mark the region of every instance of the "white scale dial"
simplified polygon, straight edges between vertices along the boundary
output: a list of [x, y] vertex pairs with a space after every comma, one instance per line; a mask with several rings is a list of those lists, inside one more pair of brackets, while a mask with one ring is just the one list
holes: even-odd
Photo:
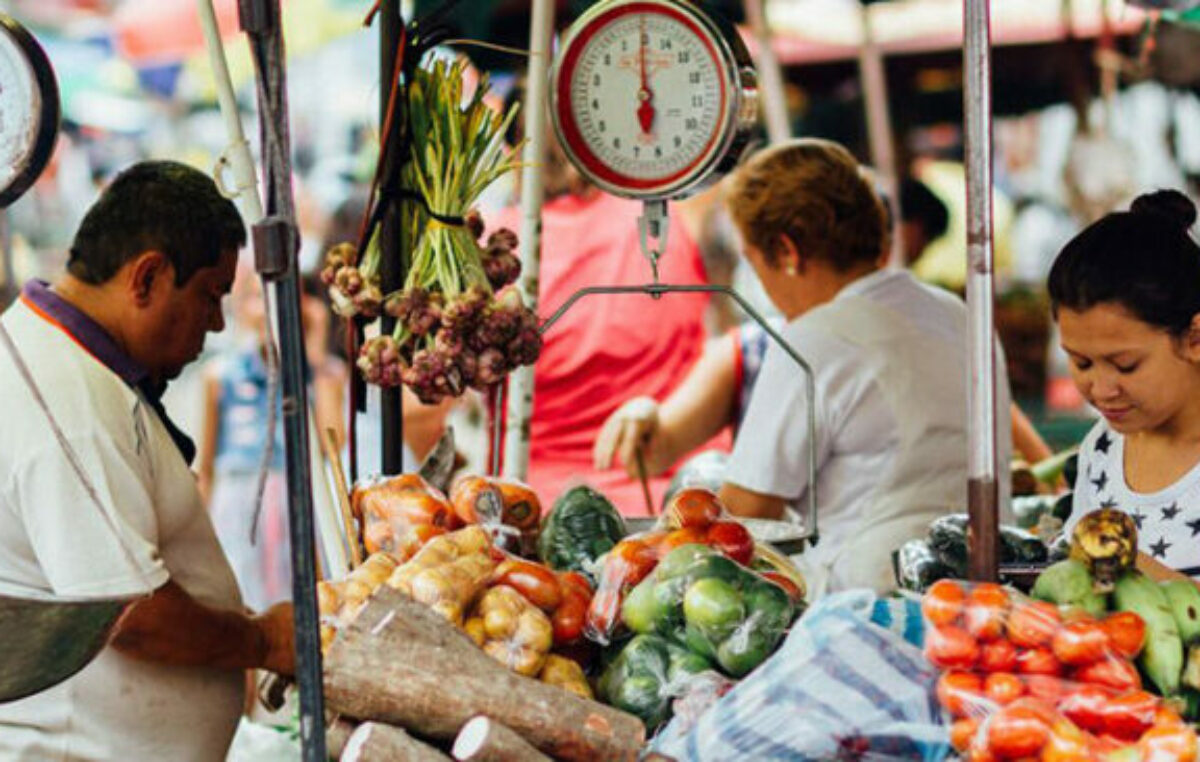
[[611, 0], [593, 7], [569, 32], [555, 68], [555, 125], [570, 158], [594, 182], [612, 192], [640, 198], [665, 197], [690, 191], [709, 175], [729, 148], [754, 95], [745, 91], [738, 61], [717, 28], [689, 4], [676, 0]]
[[572, 109], [583, 138], [605, 164], [638, 180], [658, 178], [678, 173], [703, 155], [719, 125], [722, 88], [721, 74], [700, 40], [675, 19], [642, 15], [622, 18], [608, 26], [584, 48], [572, 82]]

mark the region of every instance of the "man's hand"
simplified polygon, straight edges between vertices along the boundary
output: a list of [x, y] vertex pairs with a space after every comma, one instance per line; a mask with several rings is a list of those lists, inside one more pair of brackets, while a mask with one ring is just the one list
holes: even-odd
[[252, 620], [263, 635], [266, 647], [261, 668], [286, 676], [295, 675], [295, 648], [294, 637], [293, 604], [289, 602], [283, 602], [274, 605]]
[[637, 478], [637, 450], [642, 449], [647, 477], [657, 475], [666, 469], [671, 463], [662, 463], [654, 456], [661, 450], [660, 433], [659, 404], [651, 397], [637, 397], [628, 401], [615, 411], [603, 424], [595, 442], [593, 453], [595, 469], [600, 470], [611, 468], [615, 457], [623, 465], [630, 478]]
[[150, 596], [132, 603], [118, 621], [111, 639], [112, 647], [130, 657], [155, 662], [232, 669], [263, 668], [289, 675], [294, 672], [294, 656], [292, 606], [289, 602], [278, 604], [259, 616], [211, 607], [196, 600], [174, 581], [168, 581]]

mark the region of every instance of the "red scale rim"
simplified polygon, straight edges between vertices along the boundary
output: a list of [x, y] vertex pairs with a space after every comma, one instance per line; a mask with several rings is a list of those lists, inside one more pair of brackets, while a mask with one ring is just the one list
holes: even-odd
[[[708, 34], [689, 16], [675, 8], [647, 3], [633, 3], [614, 8], [597, 16], [572, 40], [561, 61], [557, 85], [557, 112], [566, 147], [584, 166], [590, 174], [614, 186], [642, 191], [667, 186], [693, 173], [710, 159], [721, 131], [715, 131], [697, 159], [678, 171], [665, 177], [645, 179], [632, 177], [616, 171], [593, 153], [583, 138], [574, 117], [570, 90], [573, 76], [580, 56], [590, 40], [606, 26], [623, 16], [647, 12], [669, 15], [685, 25], [703, 42], [712, 60], [718, 63], [718, 71], [723, 68], [720, 64], [721, 59]], [[726, 84], [723, 76], [720, 80], [719, 114], [725, 114], [727, 106]]]

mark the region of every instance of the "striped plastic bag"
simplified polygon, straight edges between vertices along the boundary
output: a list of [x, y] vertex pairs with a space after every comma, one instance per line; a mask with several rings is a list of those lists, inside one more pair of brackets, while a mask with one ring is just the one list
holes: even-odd
[[651, 750], [681, 762], [709, 762], [739, 760], [806, 762], [837, 760], [939, 762], [949, 755], [948, 736], [934, 692], [937, 672], [900, 633], [872, 622], [877, 597], [870, 590], [856, 590], [825, 596], [796, 623], [780, 649], [689, 727], [675, 719], [654, 739]]

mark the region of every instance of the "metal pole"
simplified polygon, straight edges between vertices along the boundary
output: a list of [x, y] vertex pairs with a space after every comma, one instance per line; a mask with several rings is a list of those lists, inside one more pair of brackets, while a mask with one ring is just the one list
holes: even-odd
[[[382, 293], [387, 294], [402, 287], [405, 277], [404, 262], [407, 256], [404, 248], [401, 201], [389, 194], [380, 201], [384, 206], [379, 229], [381, 264], [380, 273]], [[395, 387], [381, 389], [381, 472], [387, 475], [399, 474], [403, 469], [403, 410], [401, 390]], [[403, 25], [397, 2], [382, 2], [380, 8], [380, 130], [384, 129], [390, 99], [398, 45]], [[392, 135], [381, 136], [381, 144], [394, 147], [379, 161], [388, 161], [382, 177], [389, 178], [401, 170], [405, 158], [397, 155], [400, 142], [399, 136], [407, 119], [407, 102], [397, 102], [392, 124]], [[381, 319], [381, 334], [391, 334], [396, 320], [385, 313]]]
[[[526, 306], [537, 312], [541, 233], [541, 212], [544, 199], [543, 170], [547, 133], [546, 119], [548, 110], [549, 55], [555, 15], [555, 0], [533, 0], [530, 37], [530, 51], [527, 78], [527, 101], [524, 105], [524, 133], [527, 138], [522, 157], [520, 250], [521, 276], [518, 286]], [[508, 376], [507, 413], [505, 422], [503, 469], [506, 476], [525, 480], [528, 472], [534, 385], [534, 367], [522, 365]], [[495, 442], [493, 455], [498, 456], [499, 443]], [[499, 405], [493, 413], [499, 415]]]
[[0, 280], [0, 309], [6, 308], [16, 297], [18, 290], [13, 260], [12, 243], [9, 213], [7, 208], [0, 208]]
[[758, 72], [768, 139], [773, 144], [787, 140], [791, 135], [790, 123], [788, 118], [783, 74], [779, 63], [771, 46], [771, 31], [764, 7], [765, 0], [744, 0], [745, 13], [758, 45], [756, 67]]
[[218, 159], [214, 175], [219, 185], [222, 181], [224, 164], [230, 165], [236, 186], [228, 192], [230, 196], [240, 198], [247, 217], [254, 223], [262, 219], [263, 215], [262, 205], [258, 191], [256, 172], [248, 142], [244, 134], [215, 14], [211, 0], [197, 0], [196, 5], [204, 36], [210, 64], [212, 69], [219, 108], [223, 118], [229, 143]]
[[[860, 4], [860, 16], [862, 36], [858, 64], [864, 95], [864, 104], [871, 163], [876, 172], [876, 179], [891, 200], [898, 222], [899, 218], [898, 175], [895, 158], [894, 141], [891, 122], [886, 75], [882, 54], [874, 37], [872, 22], [872, 6]], [[902, 265], [902, 236], [894, 235], [891, 250], [891, 264]]]
[[966, 130], [967, 229], [968, 278], [967, 289], [970, 378], [968, 398], [969, 432], [968, 470], [969, 570], [971, 580], [993, 581], [997, 578], [998, 550], [997, 436], [995, 349], [993, 335], [993, 235], [992, 216], [991, 89], [990, 0], [964, 0], [964, 107]]
[[301, 329], [299, 273], [296, 258], [298, 239], [292, 190], [286, 85], [286, 66], [279, 0], [241, 0], [239, 6], [240, 24], [250, 37], [256, 70], [264, 176], [265, 218], [253, 226], [256, 265], [261, 275], [276, 284], [275, 310], [278, 317], [281, 356], [282, 398], [293, 586], [296, 668], [300, 702], [300, 734], [304, 762], [326, 761], [323, 680], [316, 587], [313, 507], [307, 413], [306, 358]]

